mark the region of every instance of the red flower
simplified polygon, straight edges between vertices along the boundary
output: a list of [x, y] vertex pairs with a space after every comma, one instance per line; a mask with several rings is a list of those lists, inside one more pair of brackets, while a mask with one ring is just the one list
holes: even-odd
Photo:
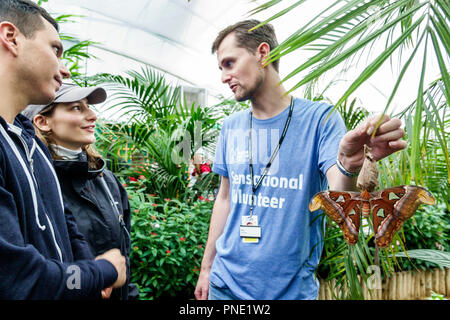
[[127, 184], [125, 183], [121, 184], [124, 186], [122, 187], [127, 187]]
[[198, 245], [198, 248], [202, 249], [204, 247], [202, 245]]
[[137, 179], [133, 177], [129, 177], [129, 180], [132, 181], [136, 182], [137, 180]]
[[205, 200], [205, 198], [203, 196], [199, 195], [198, 198], [200, 200]]
[[171, 201], [171, 199], [169, 198], [164, 198], [165, 201]]
[[139, 178], [141, 180], [143, 180], [147, 178], [143, 175], [140, 175]]
[[184, 241], [187, 239], [184, 237], [180, 237], [179, 240], [183, 242]]
[[158, 205], [154, 203], [153, 202], [152, 206], [155, 207]]
[[149, 194], [150, 197], [156, 197], [158, 195], [154, 194]]
[[207, 164], [202, 164], [201, 163], [200, 168], [201, 173], [207, 173], [211, 172], [211, 167]]
[[158, 235], [154, 232], [149, 233], [152, 235], [150, 236], [154, 236]]
[[134, 212], [135, 213], [139, 213], [139, 209], [135, 209]]
[[166, 250], [166, 254], [171, 254], [171, 250]]

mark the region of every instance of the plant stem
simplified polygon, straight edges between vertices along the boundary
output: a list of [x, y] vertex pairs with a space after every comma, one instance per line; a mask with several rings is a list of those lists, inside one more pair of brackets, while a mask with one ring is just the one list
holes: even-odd
[[375, 247], [374, 262], [377, 267], [381, 266], [380, 265], [379, 256], [379, 249], [377, 245], [375, 243]]

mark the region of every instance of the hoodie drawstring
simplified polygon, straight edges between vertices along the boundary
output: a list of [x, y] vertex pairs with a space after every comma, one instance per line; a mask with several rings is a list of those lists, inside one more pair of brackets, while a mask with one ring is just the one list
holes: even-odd
[[[27, 178], [28, 182], [31, 192], [36, 222], [37, 226], [43, 231], [47, 228], [40, 223], [38, 212], [38, 208], [36, 192], [34, 183], [34, 179], [31, 175], [28, 168], [25, 163], [17, 147], [8, 134], [4, 128], [0, 124], [0, 131], [10, 146], [19, 162], [20, 163]], [[21, 137], [18, 138], [22, 139]]]

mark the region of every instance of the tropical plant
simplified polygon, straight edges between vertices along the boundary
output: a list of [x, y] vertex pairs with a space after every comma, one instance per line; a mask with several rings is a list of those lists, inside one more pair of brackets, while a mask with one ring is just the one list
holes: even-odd
[[[449, 187], [450, 175], [449, 145], [450, 137], [450, 115], [448, 112], [448, 105], [445, 95], [442, 81], [435, 81], [426, 91], [423, 99], [420, 99], [423, 107], [422, 121], [419, 128], [416, 127], [419, 122], [416, 119], [419, 106], [419, 102], [415, 101], [404, 110], [396, 116], [405, 120], [406, 138], [408, 142], [408, 148], [402, 154], [395, 154], [391, 156], [389, 161], [393, 161], [404, 168], [409, 168], [409, 170], [401, 170], [401, 176], [389, 169], [388, 165], [384, 165], [384, 171], [390, 172], [391, 177], [385, 177], [384, 182], [396, 180], [405, 184], [413, 181], [418, 184], [425, 185], [438, 199], [446, 204], [447, 210], [450, 210], [450, 191]], [[414, 139], [414, 134], [421, 139]], [[416, 163], [411, 160], [417, 158]], [[416, 170], [413, 170], [412, 166], [416, 166]], [[393, 179], [393, 175], [398, 177]]]
[[[334, 107], [338, 107], [343, 103], [368, 79], [385, 64], [394, 62], [394, 54], [399, 54], [397, 66], [400, 71], [385, 107], [385, 113], [389, 108], [407, 71], [419, 50], [423, 50], [421, 69], [418, 78], [418, 92], [410, 98], [415, 101], [414, 117], [410, 134], [412, 147], [411, 154], [411, 173], [413, 181], [420, 181], [420, 130], [424, 123], [424, 114], [434, 114], [434, 109], [423, 104], [429, 90], [424, 82], [429, 74], [427, 67], [430, 60], [434, 58], [439, 67], [440, 75], [436, 78], [441, 85], [444, 96], [444, 104], [448, 106], [450, 95], [450, 84], [448, 66], [448, 58], [450, 51], [450, 41], [448, 23], [450, 15], [450, 6], [447, 0], [350, 0], [346, 1], [336, 1], [312, 20], [303, 25], [271, 52], [268, 63], [300, 49], [311, 50], [316, 53], [282, 79], [283, 82], [303, 72], [307, 73], [289, 90], [292, 91], [304, 85], [308, 87], [314, 86], [325, 74], [338, 73], [340, 69], [345, 71], [352, 62], [359, 59], [369, 50], [368, 58], [372, 58], [370, 49], [381, 43], [385, 49], [371, 61], [336, 102]], [[304, 3], [307, 0], [300, 0], [261, 23], [261, 25], [278, 18]], [[267, 1], [250, 12], [256, 14], [284, 1], [280, 0]], [[448, 152], [445, 153], [447, 170], [450, 170]], [[437, 126], [433, 130], [437, 136], [441, 128]], [[444, 139], [441, 144], [447, 150], [447, 143]]]
[[[181, 87], [167, 84], [164, 76], [148, 68], [143, 68], [141, 72], [129, 71], [126, 77], [107, 74], [97, 75], [93, 80], [97, 83], [101, 83], [112, 92], [109, 100], [112, 104], [110, 110], [120, 110], [128, 120], [119, 126], [104, 126], [98, 143], [104, 151], [114, 156], [126, 145], [130, 145], [129, 158], [138, 155], [147, 160], [142, 163], [135, 164], [130, 167], [133, 174], [146, 176], [148, 192], [158, 194], [161, 200], [165, 198], [178, 199], [185, 202], [194, 195], [188, 187], [189, 164], [194, 154], [201, 148], [208, 148], [215, 149], [214, 145], [219, 131], [216, 125], [218, 112], [214, 112], [213, 107], [201, 107], [194, 104], [190, 106], [183, 102]], [[214, 188], [213, 182], [211, 185], [202, 184], [206, 190]], [[129, 170], [128, 175], [132, 174]]]
[[423, 249], [425, 250], [409, 250], [406, 252], [402, 252], [397, 254], [398, 257], [405, 257], [419, 259], [423, 261], [428, 261], [433, 263], [441, 267], [450, 268], [450, 253], [446, 252], [441, 252], [434, 250], [429, 250]]
[[132, 210], [132, 247], [130, 259], [131, 267], [131, 281], [138, 285], [141, 299], [176, 298], [192, 299], [195, 286], [199, 274], [201, 261], [208, 232], [210, 215], [213, 203], [208, 200], [196, 201], [190, 204], [173, 199], [165, 199], [161, 204], [154, 195], [147, 194], [133, 184], [126, 187], [128, 193]]
[[[417, 92], [411, 94], [411, 99], [404, 109], [397, 115], [404, 120], [408, 148], [379, 162], [381, 187], [403, 184], [420, 184], [430, 189], [437, 198], [438, 203], [445, 203], [448, 214], [449, 203], [450, 164], [448, 150], [449, 132], [448, 103], [450, 95], [450, 87], [448, 67], [450, 48], [449, 26], [450, 6], [447, 0], [349, 0], [334, 2], [322, 12], [303, 25], [270, 53], [269, 63], [297, 50], [310, 50], [313, 54], [285, 77], [284, 82], [297, 76], [301, 79], [290, 88], [290, 92], [303, 86], [307, 95], [314, 97], [317, 84], [329, 74], [345, 74], [351, 66], [357, 65], [363, 69], [334, 104], [337, 109], [347, 106], [348, 100], [364, 82], [384, 66], [390, 63], [393, 70], [400, 70], [386, 102], [384, 113], [388, 112], [407, 71], [413, 65], [412, 61], [421, 57], [421, 69], [417, 77]], [[349, 293], [342, 292], [341, 298], [362, 299], [359, 276], [367, 280], [367, 266], [378, 263], [385, 277], [401, 266], [397, 258], [407, 252], [404, 233], [399, 231], [388, 249], [378, 251], [373, 244], [373, 237], [370, 232], [360, 234], [360, 241], [353, 247], [347, 247], [340, 236], [340, 230], [328, 222], [322, 261], [319, 270], [329, 278], [336, 278], [338, 288], [349, 287]], [[307, 1], [300, 0], [293, 3], [289, 2], [286, 8], [261, 23], [262, 25], [280, 17]], [[284, 2], [280, 0], [271, 0], [257, 7], [250, 12], [255, 14]], [[443, 251], [426, 249], [426, 253], [415, 252], [415, 258], [428, 258], [434, 254], [438, 257]], [[432, 60], [436, 61], [439, 68], [440, 75], [430, 74], [429, 64]], [[428, 85], [424, 82], [431, 77], [437, 80]], [[361, 64], [362, 56], [369, 60], [368, 65]], [[380, 45], [384, 48], [379, 52], [372, 49]], [[370, 222], [364, 227], [372, 228]]]

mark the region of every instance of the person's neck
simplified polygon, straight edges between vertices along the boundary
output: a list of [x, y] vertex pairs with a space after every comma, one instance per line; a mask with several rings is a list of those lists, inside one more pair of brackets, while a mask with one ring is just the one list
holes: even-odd
[[55, 153], [59, 156], [66, 160], [75, 160], [78, 158], [78, 154], [83, 151], [81, 147], [77, 148], [74, 147], [68, 148], [60, 145], [52, 144], [50, 145]]
[[290, 105], [291, 101], [291, 96], [287, 94], [283, 86], [279, 84], [279, 79], [277, 82], [273, 81], [269, 82], [269, 81], [264, 82], [268, 85], [263, 85], [257, 93], [251, 100], [252, 108], [252, 113], [255, 118], [262, 120], [271, 118], [277, 115]]
[[12, 124], [17, 115], [23, 110], [24, 110], [27, 105], [25, 99], [19, 95], [15, 95], [15, 92], [7, 86], [2, 86], [2, 83], [0, 81], [0, 116], [8, 123]]
[[[20, 88], [20, 83], [18, 79], [13, 75], [17, 74], [17, 71], [13, 69], [8, 67], [8, 63], [0, 65], [0, 116], [8, 123], [13, 124], [14, 120], [19, 113], [25, 109], [28, 104], [27, 95]], [[4, 58], [8, 59], [1, 55], [0, 59]]]

